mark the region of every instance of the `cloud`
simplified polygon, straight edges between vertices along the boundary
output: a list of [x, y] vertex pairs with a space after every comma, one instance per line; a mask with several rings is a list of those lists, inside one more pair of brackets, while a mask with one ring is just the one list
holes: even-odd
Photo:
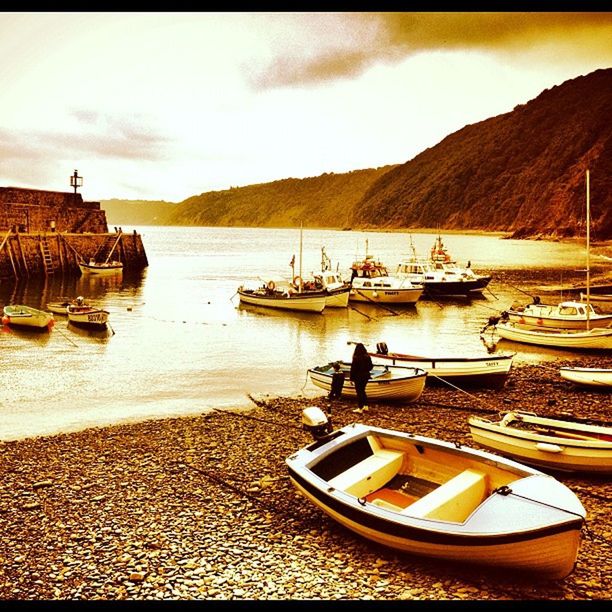
[[170, 138], [159, 134], [139, 121], [123, 117], [117, 117], [84, 110], [72, 111], [72, 116], [77, 122], [76, 128], [59, 131], [11, 131], [0, 127], [0, 150], [3, 160], [33, 160], [95, 157], [99, 158], [122, 159], [145, 161], [157, 161], [168, 157], [167, 147], [172, 142]]
[[537, 48], [557, 48], [555, 62], [578, 58], [601, 60], [603, 68], [612, 65], [612, 13], [562, 12], [533, 13], [503, 12], [477, 13], [407, 12], [403, 13], [351, 13], [344, 16], [347, 28], [353, 35], [342, 32], [333, 43], [327, 35], [318, 43], [314, 36], [311, 48], [301, 53], [295, 51], [272, 61], [263, 72], [256, 75], [252, 82], [255, 87], [263, 89], [275, 87], [306, 85], [359, 75], [375, 64], [397, 62], [417, 53], [428, 51], [472, 50], [514, 56], [519, 52], [526, 53]]

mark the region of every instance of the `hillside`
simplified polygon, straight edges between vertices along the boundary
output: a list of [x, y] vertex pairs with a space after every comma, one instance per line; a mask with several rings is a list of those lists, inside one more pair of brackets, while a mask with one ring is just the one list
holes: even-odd
[[289, 178], [272, 182], [199, 194], [174, 205], [164, 202], [137, 202], [138, 206], [114, 200], [103, 203], [111, 223], [277, 227], [314, 227], [378, 229], [429, 228], [511, 232], [514, 237], [568, 237], [584, 234], [585, 214], [585, 169], [590, 168], [591, 233], [594, 239], [612, 240], [612, 67], [570, 80], [542, 92], [539, 96], [507, 113], [464, 127], [405, 163], [374, 169], [357, 170], [342, 174], [326, 173], [317, 177], [302, 179]]
[[394, 169], [375, 182], [353, 211], [353, 223], [372, 228], [429, 227], [513, 232], [516, 237], [539, 235], [565, 237], [583, 232], [585, 220], [585, 168], [590, 168], [591, 229], [594, 237], [612, 239], [612, 69], [605, 69], [571, 80], [545, 91], [527, 104], [517, 106], [513, 111], [461, 129], [408, 162]]
[[301, 179], [289, 178], [268, 183], [204, 193], [181, 202], [169, 219], [171, 224], [189, 225], [281, 227], [298, 227], [302, 221], [305, 227], [324, 227], [345, 228], [352, 223], [352, 211], [371, 185], [394, 166], [387, 166], [383, 168], [360, 170], [340, 174], [326, 173], [317, 177]]

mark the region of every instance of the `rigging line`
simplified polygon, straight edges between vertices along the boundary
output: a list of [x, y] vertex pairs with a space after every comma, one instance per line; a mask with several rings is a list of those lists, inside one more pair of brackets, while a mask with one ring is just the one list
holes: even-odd
[[[260, 506], [267, 510], [272, 510], [278, 514], [283, 516], [292, 518], [298, 522], [312, 527], [313, 521], [305, 520], [303, 515], [291, 512], [292, 511], [281, 508], [271, 500], [265, 501], [219, 477], [206, 470], [199, 468], [188, 463], [184, 463], [174, 460], [173, 462], [182, 468], [187, 467], [203, 475], [211, 481], [243, 497], [245, 497], [255, 504]], [[283, 480], [289, 480], [289, 476], [284, 476]]]
[[485, 401], [478, 397], [457, 386], [445, 379], [437, 376], [428, 372], [427, 376], [431, 376], [457, 390], [463, 393], [474, 400], [481, 402], [485, 406], [489, 407]]
[[395, 316], [400, 316], [397, 312], [370, 298], [358, 289], [356, 289], [356, 293], [357, 293], [363, 297], [371, 303], [386, 310]]
[[74, 346], [78, 348], [80, 346], [76, 343], [70, 338], [58, 329], [55, 329], [56, 333], [57, 332], [67, 340]]
[[265, 423], [271, 424], [283, 427], [287, 429], [296, 429], [302, 432], [302, 428], [297, 426], [270, 420], [255, 416], [247, 414], [233, 412], [228, 410], [224, 410], [213, 408], [213, 411], [223, 415], [228, 415], [243, 418], [260, 422]]
[[372, 317], [356, 308], [356, 307], [349, 305], [349, 308], [361, 315], [364, 316], [370, 320], [377, 320], [376, 317]]

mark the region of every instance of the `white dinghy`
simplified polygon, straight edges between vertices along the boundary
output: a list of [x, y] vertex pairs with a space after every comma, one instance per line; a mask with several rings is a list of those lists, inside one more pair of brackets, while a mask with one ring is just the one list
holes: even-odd
[[559, 371], [561, 377], [579, 386], [598, 387], [596, 388], [612, 390], [612, 368], [569, 367], [561, 367]]
[[573, 571], [578, 553], [581, 531], [586, 515], [585, 509], [572, 491], [554, 478], [537, 470], [487, 452], [414, 434], [355, 423], [332, 432], [323, 412], [315, 406], [303, 411], [303, 423], [313, 434], [315, 441], [286, 459], [290, 479], [299, 492], [337, 522], [367, 539], [405, 552], [464, 563], [472, 563], [538, 573], [549, 578], [562, 578]]
[[587, 472], [601, 474], [612, 474], [612, 426], [602, 426], [576, 421], [540, 417], [532, 413], [515, 411], [506, 413], [499, 421], [494, 422], [482, 417], [472, 416], [468, 418], [471, 435], [475, 442], [487, 448], [538, 467], [571, 472]]

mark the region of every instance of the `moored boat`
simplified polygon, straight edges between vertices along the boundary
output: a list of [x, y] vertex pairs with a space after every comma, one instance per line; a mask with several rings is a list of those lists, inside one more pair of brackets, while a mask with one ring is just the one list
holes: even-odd
[[597, 328], [576, 330], [544, 327], [538, 327], [523, 325], [519, 323], [507, 321], [499, 321], [494, 326], [495, 330], [500, 337], [512, 341], [556, 348], [580, 350], [612, 350], [612, 328]]
[[511, 353], [477, 356], [426, 356], [393, 352], [389, 352], [386, 343], [381, 342], [376, 344], [376, 352], [368, 352], [375, 363], [398, 365], [421, 368], [428, 372], [427, 381], [428, 385], [444, 383], [451, 383], [460, 387], [485, 387], [499, 389], [503, 387], [509, 375], [515, 353]]
[[560, 376], [566, 380], [571, 382], [579, 386], [596, 387], [596, 388], [612, 390], [612, 368], [576, 367], [571, 367], [567, 366], [559, 369]]
[[423, 284], [414, 283], [409, 280], [390, 275], [385, 265], [371, 255], [367, 254], [368, 244], [366, 240], [366, 254], [363, 260], [355, 260], [351, 267], [352, 276], [351, 281], [350, 301], [390, 304], [415, 304], [422, 295], [424, 290]]
[[54, 318], [52, 313], [44, 311], [25, 305], [5, 305], [3, 311], [2, 324], [7, 325], [14, 326], [36, 330], [50, 330], [54, 323]]
[[98, 262], [91, 260], [88, 262], [79, 262], [79, 268], [83, 274], [102, 275], [108, 275], [121, 274], [123, 270], [123, 263], [119, 261]]
[[323, 424], [318, 407], [311, 407], [304, 410], [303, 423], [312, 430], [315, 441], [286, 459], [290, 479], [299, 492], [337, 522], [365, 538], [400, 551], [441, 559], [538, 573], [538, 577], [563, 578], [573, 571], [578, 554], [581, 531], [587, 513], [574, 493], [554, 478], [535, 469], [487, 452], [448, 442], [414, 434], [356, 423], [332, 431]]
[[[396, 366], [377, 365], [372, 368], [366, 390], [368, 400], [374, 402], [378, 401], [411, 402], [417, 400], [423, 392], [427, 375], [425, 371], [419, 368]], [[331, 388], [332, 376], [334, 371], [333, 362], [308, 369], [308, 374], [313, 384], [329, 392]], [[345, 380], [341, 395], [347, 397], [356, 398], [357, 396], [353, 382], [349, 378], [351, 365], [349, 362], [339, 361], [341, 370], [345, 372]]]
[[48, 311], [54, 314], [67, 315], [67, 306], [74, 302], [74, 300], [69, 298], [59, 298], [54, 301], [47, 302], [46, 306]]
[[612, 323], [612, 314], [597, 313], [591, 304], [574, 301], [565, 301], [555, 305], [540, 304], [539, 300], [531, 304], [508, 309], [505, 313], [509, 321], [536, 327], [547, 327], [565, 329], [583, 329], [599, 327], [609, 327]]
[[275, 280], [270, 280], [262, 286], [252, 288], [244, 284], [236, 290], [241, 303], [277, 309], [321, 313], [325, 308], [328, 296], [324, 290], [302, 291], [297, 291], [289, 281]]
[[612, 426], [602, 426], [576, 421], [540, 417], [532, 413], [515, 411], [506, 413], [500, 420], [494, 422], [479, 416], [472, 416], [467, 419], [473, 440], [484, 447], [538, 467], [571, 472], [587, 472], [601, 474], [612, 474]]
[[69, 304], [66, 309], [69, 322], [81, 327], [98, 328], [105, 328], [107, 324], [109, 316], [109, 312], [103, 309], [91, 306], [85, 303], [83, 298], [79, 296], [74, 302]]

